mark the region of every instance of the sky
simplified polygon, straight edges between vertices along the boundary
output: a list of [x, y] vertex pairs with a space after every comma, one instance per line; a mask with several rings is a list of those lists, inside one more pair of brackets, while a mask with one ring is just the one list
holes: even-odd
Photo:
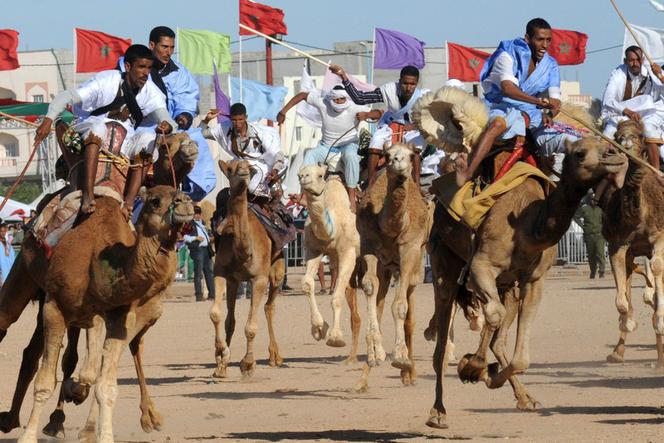
[[[560, 0], [554, 1], [510, 0], [263, 0], [266, 4], [283, 9], [288, 30], [287, 40], [330, 49], [336, 41], [371, 40], [374, 27], [393, 29], [413, 35], [433, 47], [443, 46], [446, 39], [467, 46], [496, 46], [498, 41], [523, 36], [527, 20], [536, 17], [545, 18], [554, 28], [575, 30], [589, 34], [588, 52], [623, 44], [624, 27], [608, 0]], [[3, 1], [0, 28], [11, 28], [20, 32], [19, 50], [32, 50], [54, 48], [72, 48], [74, 27], [96, 30], [131, 39], [136, 43], [146, 43], [150, 28], [160, 25], [176, 28], [205, 29], [230, 34], [232, 40], [237, 40], [238, 0], [153, 1], [129, 0], [100, 1], [96, 0], [69, 0], [63, 3], [50, 0]], [[621, 48], [587, 54], [585, 64], [561, 68], [562, 80], [580, 80], [583, 92], [600, 98], [609, 74], [622, 60]], [[618, 5], [629, 21], [638, 25], [664, 29], [664, 13], [657, 12], [647, 0], [617, 0]], [[264, 46], [259, 40], [243, 43], [244, 50], [261, 50]]]

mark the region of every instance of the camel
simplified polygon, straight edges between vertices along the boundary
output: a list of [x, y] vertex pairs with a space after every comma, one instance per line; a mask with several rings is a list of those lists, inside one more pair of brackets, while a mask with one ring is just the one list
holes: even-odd
[[331, 302], [334, 314], [333, 328], [327, 334], [327, 345], [342, 348], [345, 344], [340, 324], [341, 318], [342, 299], [344, 292], [351, 311], [352, 346], [347, 362], [352, 363], [357, 362], [357, 350], [359, 342], [360, 319], [357, 307], [355, 288], [351, 282], [360, 248], [360, 238], [357, 230], [355, 214], [351, 210], [349, 198], [344, 185], [337, 175], [326, 179], [327, 165], [306, 165], [300, 169], [298, 176], [301, 188], [306, 200], [309, 215], [304, 228], [304, 241], [306, 269], [302, 282], [303, 290], [307, 295], [311, 312], [311, 332], [316, 341], [325, 338], [328, 326], [319, 311], [315, 297], [315, 275], [323, 255], [329, 255], [331, 262], [331, 266], [337, 269], [337, 278]]
[[398, 275], [398, 284], [392, 308], [396, 334], [392, 365], [401, 370], [401, 380], [404, 385], [414, 384], [416, 377], [412, 335], [415, 328], [413, 291], [422, 279], [424, 248], [429, 235], [433, 205], [424, 199], [411, 176], [413, 150], [409, 145], [394, 144], [386, 151], [387, 167], [376, 178], [362, 197], [358, 210], [357, 223], [361, 241], [361, 253], [365, 268], [362, 283], [367, 299], [368, 310], [367, 341], [367, 361], [363, 368], [363, 373], [355, 388], [358, 392], [368, 390], [368, 379], [371, 368], [383, 362], [386, 356], [382, 344], [380, 325], [385, 299], [392, 276]]
[[[26, 391], [36, 372], [43, 350], [43, 336], [41, 310], [44, 300], [45, 276], [49, 263], [43, 249], [32, 235], [26, 235], [20, 254], [13, 267], [7, 280], [0, 290], [0, 343], [4, 337], [10, 325], [17, 320], [29, 301], [37, 299], [40, 303], [37, 325], [31, 340], [24, 350], [15, 392], [10, 410], [0, 413], [0, 431], [9, 432], [20, 425], [19, 414]], [[165, 184], [172, 183], [172, 175], [182, 178], [192, 169], [197, 157], [197, 145], [184, 132], [165, 137], [161, 150], [161, 159], [166, 161], [154, 163], [155, 184]], [[64, 436], [64, 413], [63, 408], [65, 400], [82, 401], [85, 397], [76, 400], [71, 392], [67, 393], [62, 388], [58, 405], [43, 431], [49, 436]], [[79, 328], [72, 326], [68, 332], [68, 343], [63, 358], [62, 367], [66, 382], [73, 373], [78, 360], [77, 348]], [[159, 416], [153, 409], [145, 387], [145, 379], [141, 380], [142, 368], [136, 366], [141, 388], [141, 422], [143, 429], [147, 432], [160, 426], [161, 418], [153, 425], [149, 424], [147, 418]], [[113, 168], [102, 163], [98, 169], [98, 184], [104, 186], [108, 183], [113, 188], [121, 190], [122, 186], [115, 183], [119, 174], [115, 174]], [[147, 305], [137, 308], [138, 323], [153, 324], [161, 313], [161, 309], [151, 308]], [[59, 197], [70, 190], [68, 186], [60, 191], [45, 197], [38, 205], [39, 214], [55, 196]], [[139, 337], [129, 345], [135, 360], [140, 362], [139, 345], [143, 339]], [[81, 387], [78, 382], [73, 389], [79, 390], [78, 396], [87, 395], [88, 386]], [[63, 383], [63, 388], [69, 386]], [[171, 161], [167, 160], [170, 155]]]
[[[620, 363], [624, 361], [625, 343], [628, 333], [637, 329], [631, 297], [631, 279], [633, 271], [640, 272], [634, 265], [635, 257], [644, 256], [650, 259], [645, 265], [646, 289], [643, 300], [655, 310], [652, 321], [656, 336], [657, 369], [664, 369], [664, 344], [662, 338], [664, 334], [664, 283], [662, 279], [664, 270], [664, 191], [654, 172], [630, 160], [624, 186], [620, 189], [610, 188], [602, 195], [597, 195], [603, 210], [603, 235], [607, 240], [610, 259], [617, 290], [615, 303], [619, 313], [619, 323], [620, 335], [619, 340], [611, 354], [606, 357], [609, 363]], [[615, 137], [617, 141], [638, 155], [643, 155], [645, 149], [642, 124], [628, 120], [619, 124]]]
[[[273, 325], [274, 303], [285, 272], [285, 262], [282, 250], [274, 251], [272, 242], [265, 229], [254, 213], [249, 210], [247, 192], [251, 171], [249, 164], [246, 160], [236, 160], [229, 163], [220, 160], [219, 166], [230, 183], [230, 193], [227, 216], [217, 229], [216, 254], [214, 265], [215, 285], [215, 300], [210, 312], [210, 317], [215, 329], [215, 352], [216, 368], [212, 376], [220, 378], [227, 377], [227, 367], [230, 360], [230, 345], [235, 327], [235, 308], [237, 289], [240, 282], [251, 281], [252, 285], [251, 307], [244, 330], [247, 343], [246, 353], [240, 363], [241, 372], [245, 376], [251, 376], [255, 370], [255, 361], [253, 346], [257, 328], [256, 311], [264, 295], [269, 292], [264, 308], [269, 332], [269, 366], [282, 366], [283, 360], [280, 356]], [[222, 337], [221, 325], [222, 315], [222, 302], [225, 297], [228, 310], [225, 321], [225, 341]]]
[[[446, 428], [446, 412], [443, 402], [443, 372], [445, 351], [453, 303], [458, 302], [473, 321], [470, 326], [482, 329], [478, 351], [463, 357], [457, 367], [460, 379], [465, 382], [484, 381], [490, 389], [500, 388], [509, 380], [517, 400], [517, 409], [536, 409], [537, 403], [515, 376], [527, 370], [530, 362], [529, 349], [530, 332], [542, 294], [542, 281], [556, 256], [556, 244], [568, 228], [577, 206], [588, 190], [607, 176], [619, 180], [619, 173], [624, 171], [626, 159], [611, 146], [595, 138], [583, 138], [567, 146], [562, 175], [557, 187], [547, 195], [540, 181], [531, 177], [498, 198], [475, 233], [474, 252], [470, 257], [470, 230], [453, 219], [439, 203], [431, 236], [437, 323], [437, 340], [433, 361], [436, 377], [436, 398], [426, 425], [438, 428]], [[516, 317], [518, 326], [514, 356], [511, 361], [507, 361], [506, 344], [509, 328]], [[499, 363], [487, 364], [487, 352], [490, 346]], [[468, 263], [467, 289], [458, 282]], [[468, 314], [481, 307], [481, 317]]]

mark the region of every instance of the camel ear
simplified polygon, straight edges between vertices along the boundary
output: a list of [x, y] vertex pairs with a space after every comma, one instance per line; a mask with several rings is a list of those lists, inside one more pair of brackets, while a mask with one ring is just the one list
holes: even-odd
[[570, 140], [570, 139], [566, 137], [564, 140], [565, 148], [565, 153], [568, 154], [571, 152], [572, 148], [574, 142]]
[[139, 190], [139, 191], [138, 195], [143, 202], [146, 202], [147, 200], [147, 189], [145, 186], [141, 186], [141, 187]]
[[229, 167], [228, 163], [223, 160], [219, 160], [218, 163], [219, 166], [222, 172], [226, 178], [230, 178], [229, 175]]

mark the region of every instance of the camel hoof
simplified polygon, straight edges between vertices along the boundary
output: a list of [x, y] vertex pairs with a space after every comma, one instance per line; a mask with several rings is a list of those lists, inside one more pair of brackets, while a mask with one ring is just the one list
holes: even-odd
[[342, 364], [347, 365], [354, 365], [359, 363], [359, 362], [356, 355], [352, 355], [342, 361]]
[[416, 385], [416, 378], [415, 371], [411, 370], [403, 369], [401, 371], [401, 380], [403, 385], [406, 386], [412, 386]]
[[8, 411], [0, 413], [0, 430], [4, 433], [8, 433], [14, 429], [20, 427], [19, 417], [12, 414]]
[[426, 425], [432, 428], [439, 429], [448, 429], [449, 427], [446, 422], [446, 414], [440, 412], [433, 408], [430, 412], [430, 416], [426, 423]]
[[410, 359], [402, 358], [395, 358], [391, 363], [392, 366], [399, 369], [404, 370], [408, 370], [412, 369], [412, 363]]
[[46, 435], [54, 438], [61, 439], [65, 439], [65, 433], [63, 423], [57, 422], [51, 420], [43, 429], [42, 432]]
[[384, 362], [386, 357], [386, 354], [379, 339], [375, 338], [368, 340], [367, 362], [368, 366], [373, 367], [378, 366]]
[[251, 377], [253, 374], [255, 370], [255, 360], [251, 360], [244, 358], [240, 363], [240, 368], [241, 372], [244, 377]]
[[622, 332], [626, 332], [630, 333], [636, 331], [638, 325], [633, 318], [629, 317], [626, 315], [622, 315], [620, 316], [619, 325], [619, 330]]
[[368, 392], [368, 385], [366, 382], [360, 381], [362, 382], [358, 382], [353, 389], [355, 393], [364, 393]]
[[619, 354], [618, 353], [614, 351], [606, 357], [606, 361], [609, 363], [624, 363], [624, 356]]
[[326, 342], [326, 345], [332, 347], [344, 347], [346, 346], [346, 342], [341, 338], [334, 338], [330, 337]]
[[227, 368], [225, 367], [217, 367], [213, 373], [212, 376], [214, 378], [227, 378]]
[[161, 415], [152, 404], [144, 410], [142, 410], [142, 414], [140, 420], [141, 426], [144, 432], [149, 433], [155, 430], [160, 431], [163, 424], [163, 419]]
[[473, 354], [466, 354], [457, 365], [457, 370], [460, 380], [465, 383], [471, 382], [472, 383], [477, 383], [478, 381], [487, 379], [487, 365], [485, 360]]
[[78, 437], [79, 443], [96, 443], [97, 439], [96, 438], [96, 431], [94, 425], [90, 426], [87, 425], [79, 431]]
[[644, 303], [648, 305], [654, 309], [656, 308], [654, 297], [655, 293], [654, 289], [650, 288], [646, 288], [643, 295], [643, 299]]
[[424, 331], [424, 336], [425, 340], [432, 342], [436, 342], [436, 338], [437, 332], [435, 327], [427, 327]]
[[653, 321], [653, 327], [657, 335], [664, 335], [664, 316], [658, 316], [657, 314], [653, 314], [652, 323]]
[[523, 411], [534, 411], [543, 406], [538, 401], [526, 394], [525, 397], [517, 400], [517, 409]]
[[278, 355], [274, 356], [270, 356], [268, 363], [270, 367], [279, 367], [283, 366], [283, 358]]
[[313, 337], [316, 341], [319, 341], [326, 337], [329, 328], [329, 324], [327, 322], [323, 321], [322, 325], [312, 325], [311, 329], [311, 333]]
[[87, 398], [89, 394], [90, 389], [90, 385], [84, 384], [78, 382], [73, 379], [69, 378], [63, 382], [63, 390], [64, 400], [67, 402], [72, 402], [76, 405], [79, 405], [84, 402]]

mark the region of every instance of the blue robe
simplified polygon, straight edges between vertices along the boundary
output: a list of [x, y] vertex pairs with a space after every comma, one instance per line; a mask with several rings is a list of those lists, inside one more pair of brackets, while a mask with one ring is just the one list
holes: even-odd
[[0, 266], [1, 278], [0, 285], [6, 281], [15, 259], [15, 252], [10, 243], [8, 246], [8, 251], [9, 255], [6, 255], [4, 245], [0, 244]]
[[[558, 64], [547, 52], [542, 59], [536, 66], [533, 72], [528, 77], [528, 71], [532, 55], [529, 46], [523, 38], [501, 41], [498, 47], [485, 64], [480, 74], [480, 81], [484, 82], [488, 78], [497, 57], [504, 52], [508, 53], [513, 60], [513, 73], [519, 83], [519, 88], [528, 95], [535, 96], [546, 91], [551, 87], [560, 87], [560, 76]], [[526, 112], [530, 118], [530, 128], [536, 128], [542, 125], [542, 110], [531, 104], [515, 100], [504, 96], [499, 85], [492, 84], [490, 90], [484, 92], [484, 98], [491, 111], [491, 117], [499, 115], [506, 116], [508, 121], [508, 133], [510, 129], [510, 122], [523, 128], [517, 128], [514, 135], [525, 135], [525, 124], [522, 117], [519, 123], [520, 112]]]

